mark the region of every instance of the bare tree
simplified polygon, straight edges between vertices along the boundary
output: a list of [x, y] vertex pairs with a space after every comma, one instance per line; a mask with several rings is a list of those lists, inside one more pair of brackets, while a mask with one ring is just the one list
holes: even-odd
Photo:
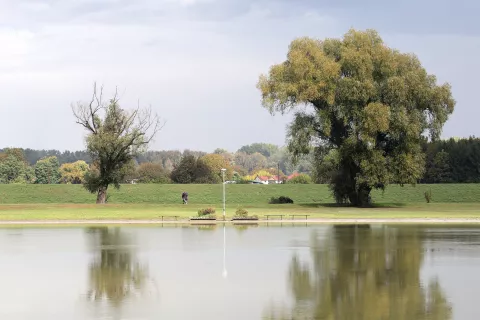
[[97, 203], [105, 203], [107, 198], [107, 188], [112, 184], [118, 189], [125, 175], [124, 167], [139, 153], [145, 151], [149, 144], [155, 136], [164, 126], [157, 114], [153, 114], [151, 108], [141, 109], [139, 105], [133, 111], [127, 111], [119, 106], [118, 90], [106, 104], [103, 100], [103, 86], [98, 89], [95, 82], [92, 97], [89, 103], [79, 103], [71, 106], [77, 123], [84, 127], [87, 132], [86, 141], [87, 150], [92, 158], [93, 162], [89, 171], [86, 175], [84, 185], [86, 189], [92, 193], [97, 193]]

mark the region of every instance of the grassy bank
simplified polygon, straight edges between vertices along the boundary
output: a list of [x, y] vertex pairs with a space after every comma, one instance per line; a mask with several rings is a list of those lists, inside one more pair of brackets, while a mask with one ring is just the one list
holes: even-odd
[[[25, 204], [23, 205], [0, 205], [0, 221], [73, 220], [159, 220], [163, 214], [166, 220], [172, 220], [175, 215], [180, 221], [195, 215], [200, 206], [191, 204], [185, 205], [117, 204], [102, 205], [72, 204]], [[436, 218], [442, 219], [447, 218], [459, 219], [468, 218], [480, 218], [480, 203], [465, 204], [412, 204], [404, 206], [382, 206], [366, 209], [308, 204], [264, 205], [253, 205], [245, 207], [251, 215], [256, 213], [262, 221], [267, 214], [283, 214], [285, 219], [289, 220], [291, 214], [309, 214], [309, 220], [316, 219], [380, 219], [384, 218], [393, 219]], [[230, 205], [226, 207], [227, 219], [231, 218], [237, 206]], [[221, 206], [217, 206], [217, 219], [222, 219], [222, 211]], [[304, 219], [304, 217], [297, 217], [296, 219]]]
[[[214, 205], [219, 206], [222, 202], [222, 185], [172, 185], [150, 184], [139, 184], [135, 185], [122, 185], [120, 190], [110, 189], [109, 204], [151, 204], [174, 205], [181, 203], [181, 193], [186, 190], [189, 194], [189, 204], [194, 205]], [[296, 204], [326, 204], [334, 202], [326, 185], [226, 185], [226, 195], [227, 203], [235, 205], [266, 205], [271, 197], [287, 196], [293, 199]], [[431, 189], [433, 203], [480, 203], [480, 184], [439, 184], [431, 185], [404, 186], [390, 185], [384, 193], [375, 190], [371, 196], [376, 204], [396, 204], [425, 203], [424, 192]], [[0, 185], [0, 204], [90, 204], [95, 202], [95, 196], [89, 193], [79, 185]]]
[[[251, 215], [256, 214], [263, 220], [267, 214], [283, 214], [287, 220], [293, 214], [308, 214], [310, 219], [363, 219], [374, 218], [381, 219], [450, 218], [463, 219], [480, 218], [480, 184], [467, 184], [400, 186], [389, 186], [385, 193], [375, 191], [372, 196], [376, 204], [375, 208], [363, 209], [334, 206], [332, 197], [326, 185], [290, 185], [226, 185], [227, 218], [231, 217], [239, 206], [246, 208]], [[72, 220], [158, 220], [163, 215], [168, 219], [174, 216], [184, 219], [195, 216], [199, 208], [216, 207], [218, 219], [222, 217], [222, 185], [160, 185], [156, 184], [146, 185], [123, 185], [120, 190], [110, 190], [109, 205], [95, 205], [95, 195], [90, 194], [78, 185], [0, 185], [0, 221]], [[270, 198], [284, 195], [293, 199], [295, 204], [273, 205], [267, 204]], [[190, 194], [189, 205], [181, 205], [181, 193], [184, 189]], [[427, 204], [423, 195], [426, 190], [432, 190], [433, 203]]]

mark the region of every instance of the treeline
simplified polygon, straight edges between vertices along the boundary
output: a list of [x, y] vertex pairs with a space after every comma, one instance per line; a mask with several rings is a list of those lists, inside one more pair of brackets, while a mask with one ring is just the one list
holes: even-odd
[[[422, 148], [425, 155], [425, 168], [423, 177], [416, 182], [422, 184], [447, 183], [480, 183], [480, 139], [475, 137], [467, 138], [453, 138], [431, 142], [425, 140], [422, 144]], [[327, 155], [316, 167], [313, 174], [313, 180], [317, 183], [329, 183], [331, 174], [330, 169], [333, 160]]]
[[[238, 151], [232, 152], [219, 148], [211, 152], [214, 154], [220, 154], [230, 161], [238, 172], [244, 175], [253, 173], [256, 170], [263, 168], [280, 166], [280, 170], [286, 174], [290, 174], [294, 172], [310, 172], [311, 168], [311, 159], [308, 157], [303, 157], [295, 166], [290, 160], [286, 148], [271, 144], [263, 143], [254, 143], [252, 144], [243, 146]], [[76, 151], [42, 150], [15, 148], [0, 149], [0, 153], [4, 153], [4, 151], [13, 149], [20, 150], [23, 154], [23, 158], [30, 166], [34, 166], [38, 160], [53, 156], [57, 158], [60, 165], [67, 163], [72, 163], [80, 160], [85, 162], [90, 165], [92, 160], [86, 151]], [[190, 155], [199, 158], [208, 154], [208, 152], [191, 150], [186, 150], [183, 151], [175, 150], [147, 151], [146, 153], [136, 156], [135, 161], [136, 165], [149, 162], [154, 163], [161, 164], [166, 171], [172, 171], [175, 165], [179, 164], [183, 157]]]
[[437, 142], [423, 144], [423, 149], [426, 154], [426, 167], [424, 176], [419, 183], [480, 183], [480, 139], [474, 137], [466, 138], [442, 140]]
[[[287, 152], [286, 148], [264, 143], [256, 143], [244, 146], [235, 152], [230, 152], [224, 149], [217, 149], [212, 153], [200, 151], [187, 150], [181, 151], [177, 150], [149, 151], [137, 156], [132, 162], [123, 169], [124, 182], [155, 183], [217, 183], [221, 181], [220, 168], [227, 168], [225, 179], [234, 179], [238, 182], [242, 182], [246, 179], [254, 179], [257, 174], [267, 179], [279, 175], [276, 179], [284, 180], [293, 173], [309, 173], [312, 161], [308, 156], [304, 157], [297, 163], [293, 164]], [[90, 170], [98, 170], [86, 151], [77, 151], [39, 150], [15, 148], [5, 148], [0, 150], [0, 183], [81, 183], [85, 174]]]
[[[220, 168], [227, 168], [225, 179], [235, 180], [239, 183], [252, 180], [257, 176], [277, 179], [285, 182], [288, 177], [295, 173], [303, 173], [301, 180], [303, 184], [310, 181], [308, 177], [312, 172], [313, 155], [303, 157], [297, 164], [293, 164], [285, 148], [265, 143], [255, 143], [241, 147], [237, 152], [230, 152], [224, 149], [216, 149], [211, 153], [189, 150], [180, 151], [176, 150], [149, 151], [136, 157], [132, 163], [124, 169], [125, 182], [134, 181], [141, 183], [219, 183], [222, 178]], [[38, 150], [14, 148], [5, 148], [0, 151], [0, 183], [81, 183], [85, 174], [91, 168], [95, 169], [87, 152], [79, 151]], [[433, 142], [424, 142], [423, 149], [426, 155], [425, 175], [417, 182], [426, 184], [435, 183], [480, 183], [480, 139], [473, 137], [468, 138], [454, 138]], [[313, 176], [314, 182], [325, 183], [322, 178]]]

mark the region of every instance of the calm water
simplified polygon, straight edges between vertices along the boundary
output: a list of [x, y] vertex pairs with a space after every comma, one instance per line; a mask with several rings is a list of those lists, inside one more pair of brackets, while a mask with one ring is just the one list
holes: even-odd
[[0, 319], [210, 319], [340, 319], [407, 319], [480, 319], [480, 228], [469, 227], [357, 226], [284, 226], [222, 227], [218, 226], [87, 228], [0, 228]]

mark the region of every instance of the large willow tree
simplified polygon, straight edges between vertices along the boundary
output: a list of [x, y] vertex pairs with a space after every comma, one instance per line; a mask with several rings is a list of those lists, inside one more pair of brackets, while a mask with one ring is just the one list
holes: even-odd
[[344, 35], [343, 39], [326, 39], [322, 41], [309, 38], [297, 38], [290, 45], [286, 61], [271, 67], [268, 75], [261, 75], [257, 86], [262, 94], [262, 103], [271, 113], [295, 111], [294, 118], [288, 129], [288, 149], [295, 157], [310, 152], [312, 145], [317, 148], [317, 161], [327, 154], [335, 156], [334, 170], [329, 170], [331, 187], [337, 202], [342, 203], [348, 202], [356, 206], [369, 205], [371, 189], [384, 188], [390, 183], [413, 184], [423, 175], [425, 161], [420, 145], [423, 133], [433, 139], [437, 139], [446, 120], [453, 111], [455, 104], [449, 84], [438, 85], [435, 76], [427, 73], [415, 55], [402, 53], [386, 46], [374, 30], [358, 31], [352, 29]]

